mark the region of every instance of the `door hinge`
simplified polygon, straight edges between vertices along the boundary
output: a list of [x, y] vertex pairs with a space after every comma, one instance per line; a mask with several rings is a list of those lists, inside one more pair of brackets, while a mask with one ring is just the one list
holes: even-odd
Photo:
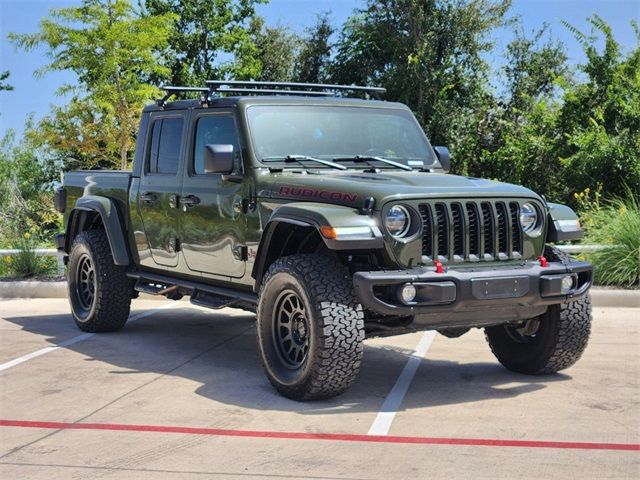
[[236, 260], [245, 261], [249, 260], [248, 259], [248, 247], [244, 245], [238, 245], [234, 247], [233, 248], [233, 255]]

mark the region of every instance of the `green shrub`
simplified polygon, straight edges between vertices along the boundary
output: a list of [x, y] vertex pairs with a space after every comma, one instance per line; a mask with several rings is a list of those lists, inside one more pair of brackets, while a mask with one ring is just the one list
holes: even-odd
[[603, 250], [590, 253], [586, 256], [596, 267], [595, 279], [598, 284], [619, 286], [628, 288], [640, 287], [640, 200], [631, 191], [627, 191], [626, 198], [604, 201], [599, 198], [596, 190], [596, 201], [591, 203], [590, 208], [584, 210], [581, 214], [581, 220], [585, 227], [586, 233], [583, 242], [589, 244], [600, 244], [607, 247]]
[[20, 251], [16, 254], [11, 256], [6, 256], [1, 263], [0, 268], [0, 276], [15, 278], [26, 278], [51, 274], [55, 272], [56, 264], [55, 258], [37, 256], [35, 252], [34, 242], [29, 233], [27, 233], [13, 245]]

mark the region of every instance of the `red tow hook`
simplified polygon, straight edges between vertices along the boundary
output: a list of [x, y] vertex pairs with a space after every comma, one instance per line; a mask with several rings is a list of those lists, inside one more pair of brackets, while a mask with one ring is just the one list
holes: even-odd
[[542, 268], [544, 268], [548, 267], [548, 263], [546, 258], [543, 256], [539, 256], [538, 259]]
[[435, 273], [441, 274], [445, 273], [444, 270], [443, 266], [441, 262], [437, 260], [434, 261], [435, 269], [436, 267]]

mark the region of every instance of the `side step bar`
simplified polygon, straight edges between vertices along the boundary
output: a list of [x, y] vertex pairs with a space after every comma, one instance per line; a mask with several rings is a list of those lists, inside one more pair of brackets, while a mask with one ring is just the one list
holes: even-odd
[[159, 274], [143, 272], [131, 272], [126, 275], [136, 280], [135, 290], [152, 295], [172, 295], [178, 295], [177, 299], [184, 295], [189, 295], [192, 303], [209, 308], [217, 309], [241, 304], [254, 306], [258, 304], [257, 294], [250, 292], [241, 291], [225, 287], [215, 286], [199, 282], [164, 276]]

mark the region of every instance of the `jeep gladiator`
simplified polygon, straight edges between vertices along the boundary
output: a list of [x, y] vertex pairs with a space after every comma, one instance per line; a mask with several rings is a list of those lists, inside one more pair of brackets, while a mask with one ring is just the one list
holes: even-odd
[[[132, 298], [143, 292], [176, 300], [188, 295], [192, 303], [212, 308], [233, 307], [255, 311], [258, 346], [267, 378], [280, 393], [297, 401], [327, 398], [343, 393], [353, 382], [361, 366], [364, 338], [435, 329], [448, 337], [458, 337], [472, 328], [484, 328], [491, 351], [507, 369], [526, 374], [550, 374], [573, 365], [585, 350], [590, 331], [592, 266], [563, 254], [553, 243], [581, 238], [581, 229], [576, 214], [566, 206], [551, 203], [525, 187], [449, 174], [450, 160], [446, 147], [432, 147], [409, 108], [402, 104], [378, 100], [382, 88], [332, 85], [228, 81], [208, 81], [206, 87], [165, 87], [166, 96], [142, 112], [132, 171], [80, 171], [67, 173], [56, 195], [56, 206], [64, 215], [64, 232], [55, 237], [68, 265], [68, 291], [74, 321], [83, 332], [103, 332], [121, 329], [127, 320]], [[168, 101], [171, 95], [196, 91], [201, 99]]]

